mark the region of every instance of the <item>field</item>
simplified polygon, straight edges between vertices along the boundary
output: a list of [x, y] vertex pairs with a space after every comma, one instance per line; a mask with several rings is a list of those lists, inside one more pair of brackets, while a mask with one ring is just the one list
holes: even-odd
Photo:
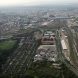
[[9, 41], [4, 41], [0, 42], [0, 50], [7, 50], [12, 49], [16, 42], [15, 40], [7, 40]]
[[[17, 41], [15, 40], [7, 40], [5, 41], [0, 41], [0, 65], [4, 64], [6, 61], [9, 55], [13, 53], [13, 52], [17, 47]], [[1, 71], [1, 66], [0, 68], [0, 73]]]

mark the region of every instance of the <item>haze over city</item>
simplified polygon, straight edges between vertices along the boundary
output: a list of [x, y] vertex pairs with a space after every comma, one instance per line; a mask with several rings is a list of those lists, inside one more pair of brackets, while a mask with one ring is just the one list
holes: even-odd
[[0, 0], [0, 6], [20, 6], [20, 5], [24, 6], [28, 6], [39, 5], [67, 5], [74, 4], [78, 4], [78, 0]]

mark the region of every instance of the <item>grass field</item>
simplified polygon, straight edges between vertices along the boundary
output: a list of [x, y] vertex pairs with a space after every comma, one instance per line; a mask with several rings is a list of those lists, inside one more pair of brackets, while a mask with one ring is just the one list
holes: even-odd
[[10, 49], [15, 45], [16, 41], [17, 40], [7, 40], [9, 41], [4, 41], [0, 42], [0, 49], [2, 50], [6, 50]]

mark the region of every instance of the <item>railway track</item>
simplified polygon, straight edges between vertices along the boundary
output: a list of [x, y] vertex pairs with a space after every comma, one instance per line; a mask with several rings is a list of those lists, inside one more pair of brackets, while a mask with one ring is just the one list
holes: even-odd
[[32, 34], [29, 36], [25, 37], [25, 40], [22, 46], [18, 48], [17, 49], [8, 59], [4, 65], [3, 66], [3, 75], [8, 74], [11, 76], [17, 74], [24, 74], [26, 71], [31, 65], [32, 64], [35, 53], [38, 46], [38, 41], [35, 40], [33, 36], [33, 34]]
[[62, 52], [61, 42], [60, 41], [59, 32], [57, 32], [57, 39], [58, 37], [57, 41], [58, 39], [57, 44], [57, 48], [58, 46], [60, 47], [56, 49], [58, 49], [59, 55], [59, 60], [62, 62], [72, 71], [78, 76], [78, 68], [77, 70], [78, 66], [77, 67], [78, 64], [75, 66], [70, 63], [70, 61], [68, 61], [65, 57]]

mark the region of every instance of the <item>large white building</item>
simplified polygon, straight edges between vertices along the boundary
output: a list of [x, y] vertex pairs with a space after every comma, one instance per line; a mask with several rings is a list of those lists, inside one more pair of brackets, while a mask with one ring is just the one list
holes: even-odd
[[67, 46], [66, 45], [65, 40], [61, 40], [61, 42], [63, 50], [67, 50]]

